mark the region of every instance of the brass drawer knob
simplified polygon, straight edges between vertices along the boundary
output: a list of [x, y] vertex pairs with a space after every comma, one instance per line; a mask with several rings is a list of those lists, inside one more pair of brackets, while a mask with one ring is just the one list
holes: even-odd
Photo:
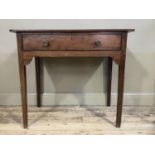
[[95, 41], [95, 46], [98, 47], [101, 45], [101, 42], [98, 40]]
[[43, 41], [42, 46], [44, 47], [48, 47], [49, 46], [49, 42], [47, 41]]

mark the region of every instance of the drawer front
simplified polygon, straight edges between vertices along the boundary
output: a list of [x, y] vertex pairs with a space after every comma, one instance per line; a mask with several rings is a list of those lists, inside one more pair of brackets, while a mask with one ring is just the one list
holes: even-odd
[[59, 34], [56, 35], [52, 34], [30, 34], [27, 34], [23, 35], [23, 50], [26, 51], [50, 51], [55, 50], [53, 51], [78, 50], [120, 50], [121, 44], [121, 35], [119, 34], [63, 34], [65, 35]]

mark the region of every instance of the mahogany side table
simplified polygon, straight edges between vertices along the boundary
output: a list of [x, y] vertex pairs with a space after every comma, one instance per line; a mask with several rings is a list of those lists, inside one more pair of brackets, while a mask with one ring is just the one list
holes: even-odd
[[23, 119], [23, 127], [28, 129], [27, 95], [26, 72], [26, 65], [31, 61], [34, 56], [35, 60], [36, 74], [37, 94], [37, 104], [39, 108], [41, 105], [41, 91], [40, 84], [41, 80], [40, 75], [40, 61], [41, 57], [71, 57], [69, 58], [76, 57], [107, 57], [108, 61], [107, 84], [107, 106], [110, 106], [111, 98], [111, 90], [112, 68], [112, 62], [114, 61], [118, 66], [118, 91], [117, 104], [116, 123], [116, 127], [120, 127], [121, 125], [122, 107], [123, 103], [124, 81], [125, 62], [126, 54], [127, 36], [128, 32], [134, 31], [134, 29], [87, 29], [85, 30], [10, 30], [10, 32], [15, 32], [17, 36], [18, 55], [19, 63], [20, 82], [21, 88], [22, 109]]

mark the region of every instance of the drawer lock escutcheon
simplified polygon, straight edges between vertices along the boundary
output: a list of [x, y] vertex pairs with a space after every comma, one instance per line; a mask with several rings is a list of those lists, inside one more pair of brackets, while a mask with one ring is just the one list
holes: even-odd
[[43, 41], [42, 46], [46, 48], [47, 47], [49, 47], [49, 42], [47, 41]]

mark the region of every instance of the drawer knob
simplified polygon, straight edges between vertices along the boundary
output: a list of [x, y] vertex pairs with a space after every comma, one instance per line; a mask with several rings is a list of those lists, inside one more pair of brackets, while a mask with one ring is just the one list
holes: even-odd
[[43, 41], [42, 47], [43, 46], [44, 47], [48, 47], [49, 46], [49, 42], [47, 41]]
[[98, 47], [101, 45], [101, 42], [98, 40], [95, 41], [95, 46]]

